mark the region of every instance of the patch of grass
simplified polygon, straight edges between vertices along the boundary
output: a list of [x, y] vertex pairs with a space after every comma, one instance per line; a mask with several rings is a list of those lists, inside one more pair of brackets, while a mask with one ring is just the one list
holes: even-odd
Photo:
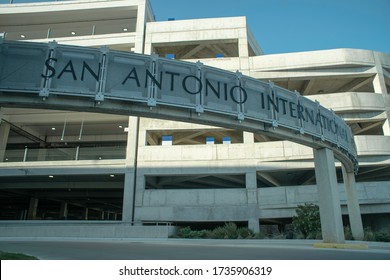
[[39, 260], [36, 257], [23, 254], [19, 253], [15, 253], [5, 252], [0, 251], [0, 260]]

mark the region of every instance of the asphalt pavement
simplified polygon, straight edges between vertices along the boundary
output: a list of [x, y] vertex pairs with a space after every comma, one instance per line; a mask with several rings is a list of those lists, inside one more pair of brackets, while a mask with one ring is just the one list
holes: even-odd
[[318, 240], [273, 240], [269, 239], [257, 240], [222, 240], [188, 239], [75, 239], [53, 238], [0, 238], [0, 251], [22, 253], [34, 256], [43, 260], [390, 260], [390, 243], [350, 241], [336, 248], [316, 248], [323, 242]]

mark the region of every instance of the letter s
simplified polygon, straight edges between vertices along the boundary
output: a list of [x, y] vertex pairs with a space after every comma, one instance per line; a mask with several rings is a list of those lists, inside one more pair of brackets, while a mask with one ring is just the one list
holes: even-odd
[[47, 68], [46, 72], [51, 71], [51, 73], [47, 73], [46, 75], [42, 74], [41, 73], [41, 77], [46, 78], [51, 78], [56, 75], [54, 74], [56, 73], [55, 68], [50, 65], [50, 62], [51, 60], [56, 62], [59, 61], [55, 58], [49, 58], [45, 61], [45, 65]]

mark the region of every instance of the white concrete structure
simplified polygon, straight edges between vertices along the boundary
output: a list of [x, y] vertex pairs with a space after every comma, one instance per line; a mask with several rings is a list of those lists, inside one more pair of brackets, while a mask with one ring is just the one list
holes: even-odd
[[[390, 132], [389, 115], [390, 55], [371, 51], [343, 49], [272, 55], [264, 55], [247, 26], [245, 17], [231, 18], [154, 22], [153, 12], [147, 0], [82, 0], [47, 3], [11, 4], [0, 5], [0, 33], [5, 32], [7, 40], [24, 40], [36, 42], [56, 41], [61, 44], [84, 46], [107, 46], [111, 49], [171, 57], [192, 62], [200, 61], [204, 64], [244, 74], [260, 80], [270, 80], [278, 85], [320, 102], [324, 107], [331, 108], [349, 124], [355, 136], [360, 168], [355, 178], [343, 170], [338, 161], [332, 178], [317, 180], [312, 149], [289, 141], [279, 141], [263, 134], [174, 121], [101, 114], [5, 107], [1, 107], [0, 146], [0, 219], [7, 220], [43, 219], [118, 220], [140, 224], [164, 222], [177, 224], [218, 223], [232, 221], [247, 224], [256, 231], [264, 224], [286, 225], [291, 222], [296, 206], [308, 202], [318, 204], [320, 183], [331, 182], [331, 203], [341, 197], [332, 214], [321, 210], [321, 215], [339, 216], [342, 212], [345, 224], [350, 224], [356, 238], [361, 238], [360, 212], [363, 218], [363, 226], [378, 228], [390, 224]], [[338, 227], [332, 241], [343, 242], [341, 219], [328, 227]], [[172, 145], [162, 145], [162, 136], [172, 136]], [[206, 145], [206, 137], [214, 137], [214, 145]], [[326, 151], [318, 151], [321, 157], [332, 158]], [[222, 144], [223, 137], [229, 137], [232, 144]]]

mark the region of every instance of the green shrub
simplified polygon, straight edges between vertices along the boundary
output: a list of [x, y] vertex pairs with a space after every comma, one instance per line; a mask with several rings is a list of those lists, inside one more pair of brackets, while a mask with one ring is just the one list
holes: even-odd
[[248, 238], [252, 238], [254, 235], [253, 231], [245, 227], [242, 227], [237, 229], [238, 238], [246, 239]]
[[[307, 205], [302, 206], [298, 206], [297, 212], [298, 216], [293, 218], [294, 231], [288, 233], [274, 234], [267, 236], [263, 233], [256, 233], [245, 227], [238, 227], [234, 222], [227, 223], [223, 226], [218, 227], [213, 230], [192, 230], [189, 226], [180, 228], [177, 231], [175, 237], [179, 238], [202, 239], [263, 239], [269, 238], [272, 239], [285, 239], [289, 238], [300, 239], [322, 239], [321, 232], [321, 227], [317, 223], [319, 220], [319, 211], [317, 216], [317, 206]], [[364, 228], [364, 240], [369, 241], [390, 242], [390, 228], [383, 229], [375, 233], [371, 228]], [[345, 240], [353, 240], [352, 232], [349, 226], [345, 226], [344, 230]]]
[[237, 239], [238, 237], [237, 225], [234, 223], [233, 223], [229, 222], [231, 223], [226, 223], [223, 227], [223, 228], [225, 231], [225, 238], [232, 239]]
[[214, 239], [226, 239], [229, 237], [226, 234], [226, 229], [225, 231], [224, 227], [218, 227], [214, 229], [210, 232], [209, 237], [209, 238]]
[[390, 242], [390, 228], [385, 228], [387, 229], [383, 229], [375, 233], [375, 240], [381, 242]]
[[[177, 238], [190, 238], [197, 239], [201, 238], [218, 239], [240, 239], [255, 238], [256, 235], [249, 229], [244, 227], [238, 228], [235, 223], [227, 223], [223, 226], [218, 227], [213, 230], [200, 230], [196, 231], [192, 230], [189, 226], [178, 229], [175, 236]], [[264, 238], [264, 236], [260, 236], [260, 238]]]
[[187, 227], [182, 228], [178, 228], [177, 232], [176, 233], [176, 237], [181, 238], [188, 238], [188, 237], [190, 234], [192, 230], [191, 229], [188, 225]]
[[213, 239], [237, 239], [239, 234], [238, 235], [237, 229], [237, 225], [233, 223], [226, 223], [224, 226], [218, 227], [211, 231], [209, 237]]
[[345, 226], [344, 229], [344, 235], [346, 240], [353, 240], [353, 237], [352, 232], [349, 226]]
[[310, 203], [306, 203], [303, 205], [298, 205], [298, 208], [296, 210], [296, 216], [294, 216], [292, 222], [295, 228], [300, 231], [305, 239], [313, 239], [318, 238], [321, 232], [321, 224], [320, 219], [319, 206]]
[[261, 232], [259, 233], [255, 233], [253, 236], [254, 239], [266, 239], [267, 238], [265, 234]]
[[369, 228], [365, 228], [364, 231], [364, 240], [367, 241], [375, 241], [375, 234], [374, 232], [371, 228], [367, 227]]

